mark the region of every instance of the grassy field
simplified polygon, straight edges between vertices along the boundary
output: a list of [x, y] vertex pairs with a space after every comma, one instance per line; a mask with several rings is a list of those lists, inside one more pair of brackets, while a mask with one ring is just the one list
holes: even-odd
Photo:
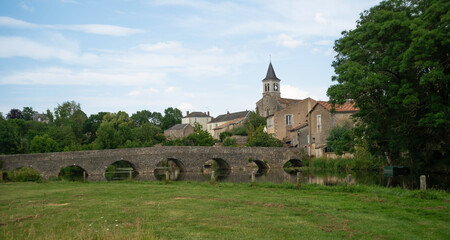
[[424, 194], [417, 191], [361, 186], [340, 186], [330, 187], [314, 185], [305, 185], [299, 188], [293, 185], [258, 184], [254, 186], [247, 184], [217, 184], [185, 182], [173, 182], [166, 184], [159, 182], [51, 182], [47, 183], [0, 183], [0, 239], [349, 239], [450, 239], [450, 193], [431, 191]]

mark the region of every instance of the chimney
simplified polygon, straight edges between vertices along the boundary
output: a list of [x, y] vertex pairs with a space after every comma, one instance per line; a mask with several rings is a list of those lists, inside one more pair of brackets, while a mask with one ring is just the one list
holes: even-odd
[[210, 112], [208, 110], [207, 115], [210, 116]]
[[187, 111], [186, 114], [187, 117], [189, 115], [189, 111]]

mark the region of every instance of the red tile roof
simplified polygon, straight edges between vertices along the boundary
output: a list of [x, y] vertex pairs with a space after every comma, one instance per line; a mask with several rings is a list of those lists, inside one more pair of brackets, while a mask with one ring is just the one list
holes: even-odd
[[[355, 103], [345, 102], [347, 103], [341, 104], [343, 105], [335, 104], [334, 108], [335, 112], [354, 112], [359, 111], [359, 108], [355, 107]], [[319, 104], [329, 111], [331, 111], [333, 105], [328, 102], [322, 101], [317, 101], [317, 104]]]
[[287, 105], [287, 106], [294, 103], [301, 101], [301, 100], [296, 99], [280, 98], [279, 101], [281, 103], [283, 103]]

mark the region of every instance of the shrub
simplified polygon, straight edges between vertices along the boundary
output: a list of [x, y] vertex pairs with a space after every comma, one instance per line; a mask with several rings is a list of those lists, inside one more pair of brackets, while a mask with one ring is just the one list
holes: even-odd
[[37, 181], [42, 181], [42, 178], [40, 174], [35, 170], [31, 168], [27, 167], [23, 167], [12, 171], [10, 172], [8, 172], [8, 178], [10, 181], [17, 182]]
[[223, 146], [237, 146], [237, 142], [235, 138], [227, 137], [223, 142]]

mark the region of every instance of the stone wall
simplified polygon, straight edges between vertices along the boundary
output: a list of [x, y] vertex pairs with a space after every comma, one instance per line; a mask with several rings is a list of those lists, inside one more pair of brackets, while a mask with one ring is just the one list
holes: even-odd
[[224, 161], [233, 169], [245, 168], [248, 164], [248, 159], [252, 158], [254, 162], [267, 165], [270, 168], [281, 169], [284, 164], [291, 159], [298, 159], [303, 161], [305, 155], [301, 154], [298, 149], [276, 148], [223, 147], [180, 147], [176, 146], [164, 147], [160, 147], [125, 149], [101, 150], [70, 152], [31, 154], [5, 155], [0, 156], [0, 161], [3, 161], [3, 171], [10, 171], [22, 167], [30, 167], [36, 170], [42, 174], [45, 179], [51, 176], [57, 176], [61, 168], [73, 165], [79, 166], [85, 170], [88, 175], [88, 180], [104, 180], [104, 174], [107, 167], [117, 161], [124, 160], [130, 162], [137, 173], [153, 173], [158, 163], [167, 159], [175, 159], [182, 164], [183, 171], [199, 171], [207, 160], [214, 159], [219, 159]]

